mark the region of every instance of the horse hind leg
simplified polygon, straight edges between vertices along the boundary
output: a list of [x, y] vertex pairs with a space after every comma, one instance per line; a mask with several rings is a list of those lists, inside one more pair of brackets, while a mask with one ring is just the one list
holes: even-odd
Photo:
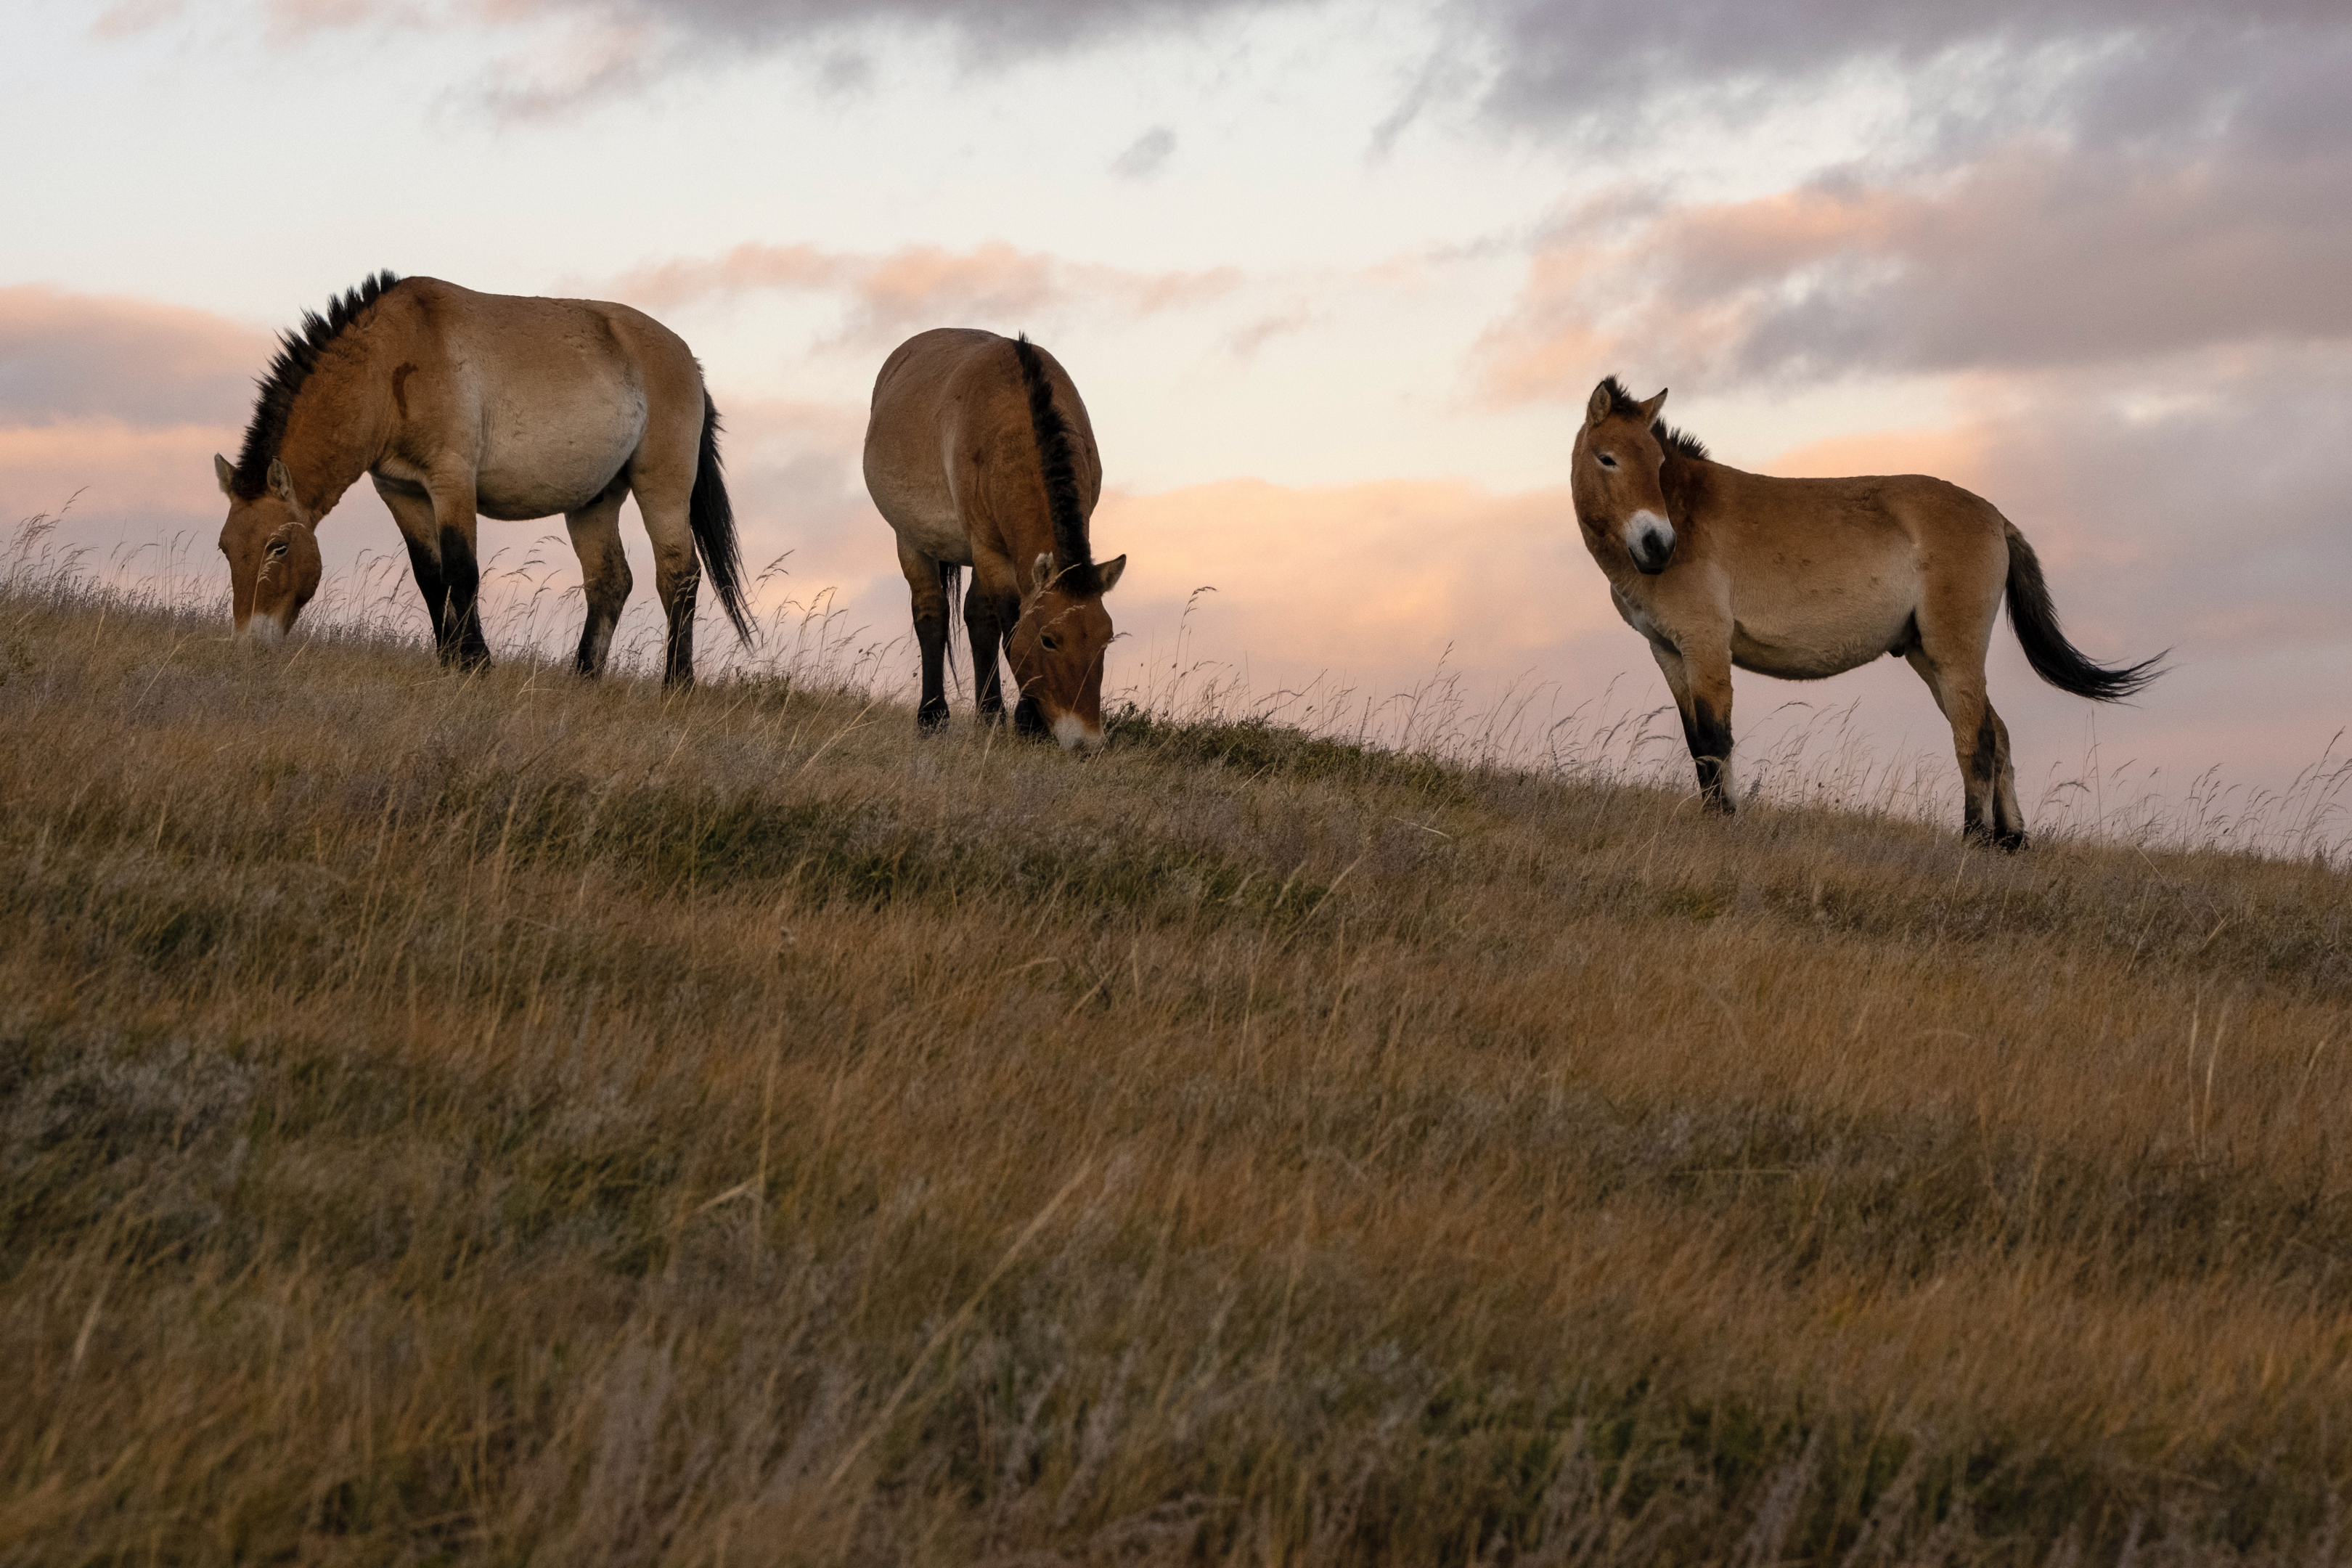
[[2016, 798], [2008, 731], [1987, 698], [1980, 663], [1972, 670], [1937, 661], [1922, 647], [1914, 647], [1905, 656], [1927, 686], [1950, 726], [1964, 789], [1964, 837], [2013, 851], [2024, 847], [2026, 839]]
[[566, 524], [583, 572], [585, 618], [574, 664], [579, 674], [591, 678], [600, 677], [605, 669], [614, 629], [634, 583], [619, 529], [619, 514], [629, 486], [625, 471], [590, 506], [566, 514]]
[[1987, 701], [1985, 712], [1995, 737], [1995, 777], [1992, 803], [1995, 843], [2003, 849], [2014, 852], [2028, 848], [2029, 840], [2017, 795], [2010, 736], [2007, 727]]
[[631, 486], [653, 550], [656, 592], [666, 614], [664, 685], [677, 689], [695, 685], [694, 653], [696, 610], [701, 573], [690, 524], [689, 504], [694, 473], [692, 447], [687, 448], [685, 461], [649, 462], [650, 447], [642, 445], [631, 468]]

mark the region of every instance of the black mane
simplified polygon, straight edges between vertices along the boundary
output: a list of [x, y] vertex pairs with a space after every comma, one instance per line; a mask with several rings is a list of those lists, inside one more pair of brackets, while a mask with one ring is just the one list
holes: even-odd
[[305, 310], [299, 331], [281, 333], [279, 350], [258, 384], [256, 404], [235, 470], [233, 487], [238, 498], [249, 500], [259, 497], [268, 487], [268, 468], [278, 456], [294, 401], [327, 349], [346, 328], [400, 279], [384, 269], [331, 302], [325, 318]]
[[1067, 592], [1082, 596], [1102, 593], [1100, 576], [1092, 559], [1068, 426], [1054, 402], [1054, 390], [1038, 351], [1024, 333], [1015, 342], [1014, 350], [1024, 384], [1048, 501], [1062, 584]]
[[[1652, 434], [1664, 447], [1684, 458], [1696, 460], [1711, 460], [1704, 442], [1691, 433], [1668, 426], [1662, 419], [1652, 422]], [[1641, 405], [1616, 376], [1612, 374], [1601, 384], [1611, 397], [1611, 415], [1618, 416], [1641, 417]]]

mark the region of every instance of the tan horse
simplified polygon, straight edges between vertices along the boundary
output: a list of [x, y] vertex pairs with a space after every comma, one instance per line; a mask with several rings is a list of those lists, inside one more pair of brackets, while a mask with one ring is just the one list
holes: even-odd
[[655, 552], [657, 590], [668, 619], [664, 675], [670, 684], [691, 683], [698, 552], [740, 636], [750, 637], [733, 521], [718, 459], [718, 416], [688, 345], [657, 322], [624, 304], [480, 294], [430, 278], [397, 279], [388, 271], [369, 279], [286, 335], [267, 374], [236, 464], [215, 456], [216, 478], [231, 506], [219, 543], [230, 564], [236, 635], [273, 638], [288, 631], [320, 580], [315, 526], [364, 473], [398, 521], [446, 662], [479, 668], [489, 657], [478, 614], [478, 516], [520, 521], [563, 513], [583, 569], [587, 611], [575, 664], [584, 675], [603, 672], [614, 627], [633, 583], [617, 526], [622, 501], [634, 492]]
[[909, 585], [923, 679], [919, 727], [936, 730], [947, 718], [942, 664], [948, 642], [950, 606], [962, 565], [974, 569], [964, 613], [971, 647], [978, 711], [985, 721], [1003, 715], [997, 650], [1002, 643], [1020, 694], [1013, 719], [1022, 733], [1051, 733], [1066, 748], [1101, 743], [1100, 681], [1113, 626], [1101, 601], [1123, 574], [1125, 555], [1098, 564], [1092, 560], [1087, 522], [1101, 489], [1101, 468], [1087, 413], [1059, 363], [1030, 342], [976, 330], [938, 329], [910, 338], [888, 357], [877, 376], [864, 454], [865, 479], [877, 507], [897, 533], [899, 561]]
[[1612, 376], [1595, 388], [1573, 448], [1572, 498], [1586, 545], [1608, 578], [1615, 608], [1646, 639], [1675, 700], [1706, 802], [1732, 812], [1731, 668], [1791, 679], [1824, 679], [1891, 654], [1906, 658], [1927, 683], [1950, 726], [1966, 792], [1964, 833], [2016, 850], [2027, 843], [2006, 729], [1987, 698], [1985, 659], [2004, 587], [2013, 628], [2034, 671], [2060, 689], [2104, 702], [2127, 698], [2160, 673], [2156, 658], [2116, 669], [2095, 665], [2063, 637], [2036, 556], [2020, 531], [1988, 502], [1951, 483], [1923, 476], [1800, 479], [1754, 475], [1709, 460], [1701, 443], [1657, 420], [1667, 394], [1637, 403]]

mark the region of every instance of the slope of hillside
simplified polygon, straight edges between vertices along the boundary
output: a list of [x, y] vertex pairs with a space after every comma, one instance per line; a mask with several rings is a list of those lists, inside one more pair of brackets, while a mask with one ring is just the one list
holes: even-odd
[[255, 658], [207, 619], [32, 589], [0, 600], [0, 1561], [735, 1563], [2332, 1561], [2352, 1470], [2352, 881], [2324, 865], [2053, 844], [2009, 859], [1905, 822], [1765, 808], [1724, 824], [1674, 794], [1457, 768], [1254, 727], [1129, 722], [1087, 760], [971, 728], [919, 742], [907, 710], [782, 682], [713, 686], [686, 698], [517, 663], [459, 679], [415, 648], [324, 637]]

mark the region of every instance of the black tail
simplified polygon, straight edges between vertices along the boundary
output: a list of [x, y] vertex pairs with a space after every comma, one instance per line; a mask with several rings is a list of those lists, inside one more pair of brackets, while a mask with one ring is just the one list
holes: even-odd
[[[1102, 592], [1092, 557], [1068, 426], [1054, 401], [1054, 389], [1038, 350], [1023, 333], [1013, 346], [1024, 381], [1047, 498], [1063, 588], [1080, 595]], [[1018, 563], [1025, 579], [1027, 563]]]
[[717, 409], [706, 390], [705, 411], [696, 477], [690, 497], [689, 525], [709, 579], [717, 591], [722, 607], [745, 645], [754, 640], [743, 595], [742, 571], [730, 502], [725, 488], [718, 446], [720, 425]]
[[959, 624], [962, 570], [961, 565], [943, 561], [937, 563], [938, 577], [946, 601], [948, 633], [945, 657], [949, 673], [952, 678], [958, 667], [956, 627]]
[[2133, 695], [2162, 673], [2164, 653], [2124, 668], [2111, 668], [2094, 663], [2063, 637], [2037, 556], [2013, 523], [2006, 528], [2010, 556], [2006, 595], [2011, 626], [2033, 670], [2047, 682], [2069, 693], [2101, 701], [2118, 701]]

